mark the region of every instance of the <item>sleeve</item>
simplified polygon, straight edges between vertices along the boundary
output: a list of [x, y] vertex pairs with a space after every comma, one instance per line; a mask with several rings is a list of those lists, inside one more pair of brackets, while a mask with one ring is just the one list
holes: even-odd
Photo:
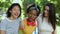
[[6, 30], [6, 23], [3, 21], [1, 21], [0, 26], [0, 30]]

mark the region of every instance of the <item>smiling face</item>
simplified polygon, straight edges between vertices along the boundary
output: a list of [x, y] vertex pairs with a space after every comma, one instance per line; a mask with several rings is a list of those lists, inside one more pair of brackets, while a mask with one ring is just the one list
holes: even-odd
[[18, 6], [14, 6], [10, 12], [12, 17], [13, 16], [14, 18], [18, 18], [18, 17], [20, 14], [20, 8]]
[[45, 10], [44, 11], [45, 17], [48, 17], [49, 15], [49, 7], [47, 6], [45, 6]]
[[35, 10], [31, 10], [30, 12], [29, 10], [28, 17], [29, 21], [34, 21], [37, 17], [37, 11]]

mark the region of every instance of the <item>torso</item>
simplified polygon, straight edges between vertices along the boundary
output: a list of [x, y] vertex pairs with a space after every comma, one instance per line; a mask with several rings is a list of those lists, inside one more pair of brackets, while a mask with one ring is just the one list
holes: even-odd
[[36, 27], [37, 26], [30, 26], [32, 25], [28, 26], [27, 24], [27, 20], [25, 18], [24, 23], [25, 27], [23, 32], [25, 33], [23, 34], [32, 34], [34, 31]]
[[18, 34], [18, 29], [20, 22], [20, 20], [18, 19], [12, 21], [7, 18], [4, 20], [6, 24], [6, 34]]
[[43, 22], [41, 17], [40, 19], [39, 17], [38, 22], [39, 20], [38, 25], [38, 30], [39, 34], [52, 34], [53, 30], [53, 28], [51, 24], [51, 23], [48, 22], [48, 19], [44, 18], [43, 17]]

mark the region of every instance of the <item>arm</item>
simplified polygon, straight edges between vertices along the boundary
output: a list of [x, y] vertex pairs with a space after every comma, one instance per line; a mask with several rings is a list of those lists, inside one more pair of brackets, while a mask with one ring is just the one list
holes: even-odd
[[52, 34], [57, 34], [56, 31], [53, 31]]
[[3, 30], [0, 30], [0, 34], [5, 34], [7, 33]]
[[24, 27], [24, 22], [22, 20], [20, 24], [20, 29], [22, 29], [23, 31]]
[[57, 30], [56, 29], [51, 33], [53, 34], [57, 34]]
[[0, 34], [6, 34], [6, 30], [5, 32], [6, 28], [6, 23], [3, 21], [1, 21], [0, 26]]

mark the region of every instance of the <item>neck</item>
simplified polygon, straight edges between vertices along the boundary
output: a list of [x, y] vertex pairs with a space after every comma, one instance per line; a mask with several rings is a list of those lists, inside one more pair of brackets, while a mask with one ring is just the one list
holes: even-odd
[[28, 21], [33, 22], [36, 20], [29, 20], [28, 18]]
[[9, 16], [11, 17], [7, 17], [11, 20], [14, 20], [17, 19], [12, 16]]
[[48, 16], [44, 17], [48, 19], [49, 17]]

